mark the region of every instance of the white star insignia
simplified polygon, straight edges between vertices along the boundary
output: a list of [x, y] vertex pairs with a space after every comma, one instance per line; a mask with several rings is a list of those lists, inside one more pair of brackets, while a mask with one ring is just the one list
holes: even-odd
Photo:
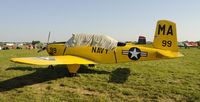
[[131, 54], [131, 58], [136, 57], [134, 58], [138, 59], [137, 55], [141, 53], [139, 52], [137, 52], [135, 48], [133, 51], [129, 51]]

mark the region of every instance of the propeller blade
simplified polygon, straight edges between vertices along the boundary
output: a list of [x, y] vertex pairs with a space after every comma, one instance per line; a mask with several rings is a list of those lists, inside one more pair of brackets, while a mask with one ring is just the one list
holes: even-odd
[[49, 32], [48, 36], [47, 45], [49, 43], [50, 37], [50, 33], [52, 32]]
[[38, 53], [45, 50], [47, 48], [45, 47], [42, 48], [37, 51]]
[[46, 45], [38, 50], [37, 52], [39, 53], [40, 52], [46, 50], [47, 47], [49, 43], [50, 37], [50, 33], [52, 32], [49, 32], [47, 41], [47, 45]]

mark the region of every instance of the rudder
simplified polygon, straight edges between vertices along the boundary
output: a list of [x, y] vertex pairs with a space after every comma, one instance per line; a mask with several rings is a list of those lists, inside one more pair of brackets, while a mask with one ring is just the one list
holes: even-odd
[[177, 34], [176, 29], [176, 24], [173, 22], [166, 20], [160, 20], [157, 22], [156, 29], [153, 43], [153, 47], [159, 49], [174, 51], [174, 52], [178, 52]]

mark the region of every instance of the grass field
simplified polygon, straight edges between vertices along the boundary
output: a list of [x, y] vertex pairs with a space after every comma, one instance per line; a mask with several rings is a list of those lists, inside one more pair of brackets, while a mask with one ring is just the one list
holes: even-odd
[[24, 102], [22, 101], [31, 102], [60, 102], [64, 101], [75, 102], [83, 102], [87, 101], [96, 102], [115, 101], [113, 102], [128, 101], [164, 101], [168, 102], [181, 101], [200, 101], [200, 49], [194, 48], [190, 49], [183, 49], [179, 50], [186, 56], [181, 58], [175, 59], [152, 61], [134, 62], [130, 63], [118, 64], [113, 64], [109, 65], [103, 64], [98, 65], [94, 68], [89, 68], [83, 65], [79, 72], [79, 76], [75, 77], [66, 77], [68, 73], [63, 65], [57, 66], [55, 70], [51, 70], [46, 68], [48, 66], [34, 66], [18, 64], [13, 63], [8, 60], [13, 57], [36, 56], [47, 56], [46, 51], [38, 54], [36, 50], [14, 50], [0, 51], [0, 102]]

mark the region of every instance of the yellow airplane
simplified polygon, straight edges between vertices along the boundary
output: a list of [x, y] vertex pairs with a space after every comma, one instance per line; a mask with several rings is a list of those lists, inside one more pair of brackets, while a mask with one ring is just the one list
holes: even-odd
[[[58, 65], [61, 64], [67, 66], [68, 70], [72, 76], [76, 74], [81, 64], [87, 64], [91, 65], [98, 64], [106, 64], [121, 63], [137, 61], [157, 60], [162, 59], [175, 58], [183, 56], [178, 50], [177, 36], [176, 29], [176, 24], [170, 21], [166, 20], [161, 20], [157, 22], [157, 24], [153, 43], [153, 47], [147, 47], [140, 45], [136, 45], [117, 42], [119, 43], [114, 47], [110, 49], [108, 49], [110, 46], [106, 48], [105, 46], [101, 46], [102, 44], [97, 45], [93, 44], [87, 45], [83, 45], [81, 46], [82, 43], [77, 46], [68, 46], [66, 43], [68, 42], [63, 42], [49, 43], [46, 48], [47, 51], [50, 56], [42, 57], [32, 57], [16, 58], [12, 58], [11, 61], [19, 63], [37, 65], [50, 65], [51, 68], [53, 64], [54, 65]], [[108, 44], [103, 40], [105, 39], [101, 39], [100, 43]], [[92, 38], [88, 40], [93, 40], [94, 43], [94, 40]], [[83, 39], [87, 39], [89, 38], [85, 38]]]

